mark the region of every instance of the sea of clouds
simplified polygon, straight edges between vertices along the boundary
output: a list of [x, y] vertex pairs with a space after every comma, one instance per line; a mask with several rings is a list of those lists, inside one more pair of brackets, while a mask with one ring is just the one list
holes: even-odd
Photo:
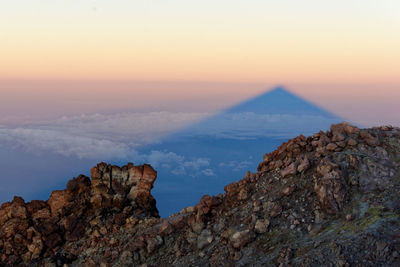
[[[101, 159], [121, 159], [132, 157], [150, 160], [157, 163], [162, 160], [161, 154], [166, 154], [159, 151], [154, 151], [147, 155], [141, 155], [135, 150], [146, 145], [162, 142], [163, 137], [170, 135], [186, 127], [179, 135], [186, 136], [209, 136], [215, 138], [235, 139], [239, 140], [256, 139], [262, 137], [290, 137], [300, 132], [304, 134], [312, 133], [314, 129], [326, 128], [326, 119], [322, 116], [315, 116], [275, 114], [257, 114], [250, 112], [226, 114], [222, 114], [203, 121], [200, 120], [209, 117], [209, 113], [167, 112], [152, 112], [146, 113], [124, 112], [111, 114], [96, 114], [65, 117], [54, 120], [21, 125], [12, 127], [0, 126], [0, 144], [5, 142], [12, 145], [17, 149], [22, 149], [34, 153], [50, 152], [69, 157]], [[184, 162], [179, 156], [168, 153], [165, 156], [179, 162]]]

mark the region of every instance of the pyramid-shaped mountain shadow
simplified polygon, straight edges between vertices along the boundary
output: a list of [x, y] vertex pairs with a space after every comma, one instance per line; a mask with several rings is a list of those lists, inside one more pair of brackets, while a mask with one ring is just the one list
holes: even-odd
[[164, 138], [160, 143], [141, 148], [142, 153], [161, 151], [164, 158], [158, 160], [156, 167], [159, 175], [153, 190], [161, 216], [166, 216], [178, 211], [182, 208], [197, 203], [203, 194], [215, 194], [222, 193], [225, 185], [238, 180], [249, 170], [254, 172], [265, 153], [272, 151], [283, 142], [300, 134], [309, 135], [320, 130], [328, 129], [331, 124], [342, 121], [342, 119], [297, 96], [282, 88], [279, 87], [203, 120]]
[[252, 139], [262, 137], [284, 137], [288, 138], [300, 134], [311, 134], [316, 131], [328, 128], [331, 123], [342, 121], [341, 118], [296, 95], [281, 87], [277, 88], [262, 94], [194, 124], [167, 137], [166, 140], [170, 139], [188, 137], [212, 136], [221, 139]]
[[277, 87], [274, 89], [266, 92], [253, 98], [228, 109], [223, 112], [228, 113], [253, 112], [259, 114], [273, 114], [316, 115], [318, 114], [329, 118], [329, 117], [333, 118], [337, 116], [298, 96], [290, 92], [286, 89], [282, 87]]

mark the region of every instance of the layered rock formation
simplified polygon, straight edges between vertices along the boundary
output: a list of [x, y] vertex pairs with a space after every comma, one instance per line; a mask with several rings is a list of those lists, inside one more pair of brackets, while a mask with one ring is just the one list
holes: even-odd
[[247, 173], [244, 178], [225, 187], [225, 193], [217, 196], [204, 196], [195, 207], [187, 207], [179, 213], [163, 219], [158, 218], [154, 200], [149, 193], [156, 175], [149, 165], [136, 167], [129, 165], [122, 168], [101, 164], [92, 170], [92, 180], [82, 176], [70, 181], [66, 190], [53, 192], [48, 202], [38, 201], [27, 203], [16, 197], [13, 202], [3, 204], [0, 210], [0, 263], [5, 264], [60, 266], [66, 263], [75, 266], [294, 266], [400, 266], [400, 128], [384, 127], [361, 130], [346, 123], [332, 125], [331, 131], [318, 133], [309, 137], [299, 136], [281, 145], [276, 151], [266, 154], [256, 173]]
[[5, 203], [0, 206], [0, 263], [12, 265], [16, 264], [41, 263], [45, 257], [57, 260], [60, 256], [63, 262], [71, 262], [76, 258], [77, 254], [62, 253], [63, 249], [68, 247], [88, 234], [96, 231], [103, 234], [118, 230], [120, 225], [125, 225], [127, 221], [148, 217], [158, 217], [155, 199], [151, 196], [150, 191], [156, 178], [156, 173], [150, 165], [135, 166], [131, 163], [122, 167], [108, 165], [102, 162], [91, 170], [91, 179], [82, 175], [69, 181], [65, 190], [53, 191], [48, 201], [33, 201], [27, 204], [21, 197], [15, 197], [11, 203]]

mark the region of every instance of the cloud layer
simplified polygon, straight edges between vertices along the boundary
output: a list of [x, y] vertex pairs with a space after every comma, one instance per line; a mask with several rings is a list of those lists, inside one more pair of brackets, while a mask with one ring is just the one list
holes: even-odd
[[[186, 126], [207, 116], [207, 113], [161, 112], [140, 113], [127, 112], [112, 114], [97, 114], [65, 117], [55, 120], [32, 124], [27, 124], [16, 127], [0, 127], [0, 143], [5, 142], [21, 149], [36, 153], [51, 152], [64, 156], [83, 158], [104, 159], [123, 159], [129, 156], [142, 157], [135, 151], [142, 146], [159, 142], [164, 137]], [[249, 140], [261, 137], [283, 137], [288, 138], [300, 133], [307, 134], [317, 130], [326, 128], [334, 121], [322, 116], [275, 114], [258, 114], [250, 112], [221, 114], [187, 128], [176, 136], [208, 136], [214, 138], [220, 138], [242, 140]], [[158, 161], [159, 154], [148, 154], [148, 160]], [[174, 158], [177, 162], [182, 159]]]
[[136, 113], [127, 113], [85, 115], [69, 117], [65, 117], [55, 120], [32, 124], [27, 124], [16, 127], [0, 127], [0, 143], [6, 142], [14, 146], [34, 153], [51, 152], [64, 156], [71, 156], [81, 158], [121, 159], [136, 153], [135, 148], [152, 143], [158, 142], [160, 138], [192, 122], [202, 118], [208, 114], [201, 113], [163, 112]]
[[192, 122], [200, 119], [208, 114], [205, 113], [159, 112], [141, 113], [126, 112], [113, 114], [99, 114], [65, 117], [55, 120], [32, 124], [27, 124], [16, 127], [10, 127], [0, 126], [0, 146], [5, 145], [23, 153], [28, 153], [45, 158], [55, 154], [66, 157], [102, 161], [133, 161], [137, 163], [149, 163], [157, 168], [161, 166], [175, 175], [185, 175], [196, 176], [200, 175], [213, 176], [214, 172], [210, 167], [209, 159], [198, 157], [186, 157], [170, 151], [151, 150], [145, 153], [138, 152], [139, 147], [159, 142], [160, 138], [173, 132]]

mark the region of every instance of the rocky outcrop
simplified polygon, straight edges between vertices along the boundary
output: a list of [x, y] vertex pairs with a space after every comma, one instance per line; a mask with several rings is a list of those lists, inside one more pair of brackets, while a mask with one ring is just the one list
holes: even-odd
[[[155, 200], [150, 193], [157, 174], [150, 165], [135, 166], [131, 163], [122, 167], [108, 165], [103, 162], [91, 169], [91, 179], [82, 175], [69, 181], [65, 190], [54, 190], [47, 201], [33, 201], [27, 204], [21, 197], [15, 197], [11, 203], [4, 203], [0, 209], [0, 248], [1, 262], [7, 264], [36, 263], [47, 257], [55, 257], [56, 253], [68, 244], [79, 240], [89, 232], [106, 233], [114, 231], [131, 218], [152, 217], [158, 217], [158, 213]], [[64, 256], [64, 262], [74, 261], [75, 256]]]
[[65, 264], [76, 266], [286, 266], [400, 266], [400, 258], [400, 128], [382, 127], [361, 130], [346, 123], [332, 125], [330, 131], [317, 133], [309, 137], [299, 136], [284, 143], [276, 150], [265, 155], [256, 173], [247, 172], [242, 180], [226, 185], [224, 194], [202, 197], [196, 207], [189, 207], [167, 218], [158, 218], [154, 200], [150, 193], [156, 174], [149, 165], [135, 167], [131, 164], [120, 168], [102, 163], [92, 169], [92, 179], [82, 176], [69, 181], [66, 190], [54, 191], [48, 201], [33, 201], [27, 204], [20, 198], [16, 198], [10, 203], [3, 204], [0, 210], [0, 263], [7, 264], [61, 266]]

